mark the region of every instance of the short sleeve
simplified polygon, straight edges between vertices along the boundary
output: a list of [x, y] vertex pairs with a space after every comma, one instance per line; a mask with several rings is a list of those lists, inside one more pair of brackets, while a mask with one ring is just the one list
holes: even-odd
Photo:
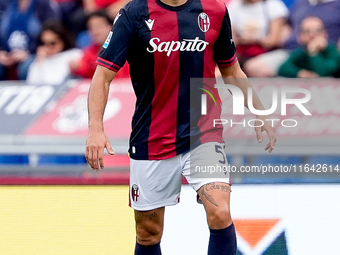
[[288, 17], [289, 13], [289, 11], [285, 4], [280, 0], [269, 0], [264, 3], [267, 4], [266, 9], [267, 7], [269, 18], [270, 16], [270, 20], [273, 20], [279, 18], [284, 18]]
[[130, 42], [133, 35], [133, 22], [129, 16], [128, 11], [129, 3], [127, 6], [120, 10], [115, 19], [112, 29], [103, 45], [98, 57], [96, 63], [105, 67], [113, 71], [118, 72], [121, 67], [123, 66], [126, 61], [128, 53]]
[[226, 9], [225, 14], [222, 23], [219, 35], [214, 45], [214, 57], [215, 61], [218, 65], [229, 66], [233, 65], [237, 60], [236, 55], [236, 49], [234, 41], [232, 38], [232, 34], [230, 21], [229, 14], [227, 8]]

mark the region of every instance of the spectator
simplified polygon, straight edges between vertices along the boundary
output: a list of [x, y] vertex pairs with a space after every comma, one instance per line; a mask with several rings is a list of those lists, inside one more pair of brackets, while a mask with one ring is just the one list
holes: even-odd
[[44, 84], [57, 85], [62, 83], [69, 77], [70, 73], [69, 63], [72, 59], [79, 58], [82, 54], [81, 50], [73, 48], [74, 46], [74, 41], [68, 32], [60, 22], [51, 21], [44, 24], [42, 31], [39, 37], [39, 45], [37, 49], [37, 53], [34, 61], [29, 68], [27, 79], [27, 82], [31, 84]]
[[121, 8], [125, 6], [131, 0], [93, 0], [94, 2], [94, 9], [100, 9], [105, 8], [108, 13], [111, 17], [111, 18], [115, 18], [115, 17]]
[[41, 29], [41, 24], [49, 18], [58, 18], [58, 13], [56, 8], [49, 1], [41, 0], [13, 0], [15, 1], [10, 1], [2, 7], [4, 11], [1, 18], [0, 29], [0, 79], [17, 78], [23, 80], [26, 78], [28, 66], [31, 62], [30, 55], [36, 51], [36, 39]]
[[83, 31], [87, 29], [85, 25], [86, 21], [86, 17], [93, 12], [97, 11], [101, 9], [106, 9], [112, 20], [121, 8], [131, 0], [55, 0], [58, 4], [61, 10], [63, 22], [63, 24], [67, 27], [76, 35], [80, 34]]
[[[339, 68], [335, 74], [334, 73], [334, 77], [339, 78], [340, 78], [340, 66]], [[339, 54], [340, 54], [340, 37], [337, 43], [337, 49]]]
[[279, 47], [281, 42], [281, 31], [286, 21], [286, 17], [288, 16], [288, 10], [284, 3], [280, 0], [237, 0], [231, 2], [229, 6], [230, 15], [235, 43], [237, 47], [237, 56], [240, 63], [242, 64], [250, 58], [261, 54], [275, 48]]
[[0, 1], [0, 19], [2, 15], [4, 11], [5, 11], [8, 4], [9, 0], [4, 0]]
[[[92, 78], [96, 68], [96, 60], [101, 49], [112, 27], [112, 21], [110, 17], [105, 10], [100, 10], [90, 14], [88, 18], [87, 23], [88, 30], [92, 40], [92, 44], [83, 49], [83, 56], [79, 59], [71, 61], [70, 65], [73, 75], [84, 78]], [[124, 78], [129, 77], [128, 70], [127, 66], [125, 66], [117, 73], [116, 77]]]
[[64, 26], [68, 28], [74, 35], [78, 35], [82, 31], [86, 30], [86, 17], [84, 5], [83, 6], [82, 2], [86, 3], [87, 2], [91, 2], [94, 0], [53, 0], [58, 4], [61, 14], [62, 21]]
[[291, 51], [299, 47], [298, 41], [299, 33], [299, 29], [301, 22], [305, 17], [312, 16], [318, 17], [323, 21], [328, 37], [329, 43], [336, 44], [340, 36], [340, 0], [296, 0], [290, 11], [289, 21], [291, 28], [291, 35], [284, 45], [282, 49], [263, 54], [248, 61], [244, 68], [248, 75], [255, 77], [271, 77], [276, 76], [279, 68], [288, 58]]
[[279, 76], [291, 77], [312, 78], [323, 76], [332, 76], [340, 67], [340, 56], [335, 45], [329, 45], [327, 39], [327, 33], [325, 30], [323, 22], [319, 17], [307, 17], [301, 22], [299, 38], [298, 37], [299, 42], [303, 48], [297, 50], [292, 52], [288, 60], [279, 68]]

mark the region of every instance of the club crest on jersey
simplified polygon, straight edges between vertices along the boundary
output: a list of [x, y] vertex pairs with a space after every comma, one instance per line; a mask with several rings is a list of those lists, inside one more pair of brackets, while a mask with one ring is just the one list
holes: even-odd
[[209, 30], [210, 26], [210, 21], [209, 16], [205, 13], [203, 12], [199, 14], [198, 19], [198, 25], [201, 31], [203, 32], [207, 32]]
[[137, 185], [135, 184], [133, 184], [131, 190], [131, 196], [133, 201], [136, 202], [137, 202], [140, 195], [139, 189]]

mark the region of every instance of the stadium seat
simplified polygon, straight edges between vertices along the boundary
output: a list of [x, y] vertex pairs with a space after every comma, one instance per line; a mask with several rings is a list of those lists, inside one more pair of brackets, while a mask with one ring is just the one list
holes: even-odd
[[84, 155], [40, 155], [37, 163], [39, 165], [49, 165], [60, 164], [64, 165], [81, 164], [86, 164], [86, 160]]
[[231, 156], [227, 156], [228, 163], [233, 166], [240, 166], [245, 164], [246, 162], [246, 157], [244, 156], [238, 155], [235, 155]]
[[339, 164], [340, 166], [340, 156], [330, 156], [324, 155], [326, 156], [321, 156], [317, 155], [319, 156], [309, 156], [306, 163], [309, 164], [325, 164], [330, 165]]
[[266, 165], [264, 164], [279, 165], [298, 164], [302, 164], [303, 162], [303, 157], [301, 156], [254, 156], [249, 159], [247, 163], [249, 164], [247, 165]]
[[14, 164], [12, 165], [17, 165], [28, 164], [29, 162], [29, 160], [28, 155], [0, 155], [0, 165], [2, 164], [9, 165]]
[[[270, 166], [288, 165], [292, 164], [295, 165], [302, 164], [303, 162], [303, 157], [301, 156], [277, 156], [269, 155], [264, 156], [260, 155], [262, 156], [253, 156], [245, 157], [245, 164], [249, 166], [261, 166], [259, 165], [265, 166], [272, 165]], [[297, 180], [293, 178], [284, 178], [281, 176], [280, 176], [272, 178], [270, 177], [256, 178], [243, 178], [241, 182], [241, 183], [248, 184], [259, 184], [288, 183], [297, 182]]]

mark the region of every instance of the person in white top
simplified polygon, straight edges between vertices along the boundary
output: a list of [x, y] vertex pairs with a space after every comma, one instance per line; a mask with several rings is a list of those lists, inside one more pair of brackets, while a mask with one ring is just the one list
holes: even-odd
[[284, 3], [280, 0], [234, 0], [229, 3], [228, 9], [229, 9], [234, 38], [237, 48], [238, 58], [242, 65], [250, 58], [261, 54], [275, 48], [279, 47], [281, 42], [281, 31], [286, 21], [286, 17], [288, 16], [289, 12]]
[[80, 58], [82, 55], [82, 50], [74, 48], [74, 44], [72, 38], [64, 27], [60, 23], [53, 21], [55, 22], [49, 22], [45, 24], [39, 37], [39, 44], [34, 62], [30, 66], [26, 82], [30, 84], [41, 85], [58, 85], [63, 83], [70, 75], [71, 71], [69, 65], [71, 60]]

